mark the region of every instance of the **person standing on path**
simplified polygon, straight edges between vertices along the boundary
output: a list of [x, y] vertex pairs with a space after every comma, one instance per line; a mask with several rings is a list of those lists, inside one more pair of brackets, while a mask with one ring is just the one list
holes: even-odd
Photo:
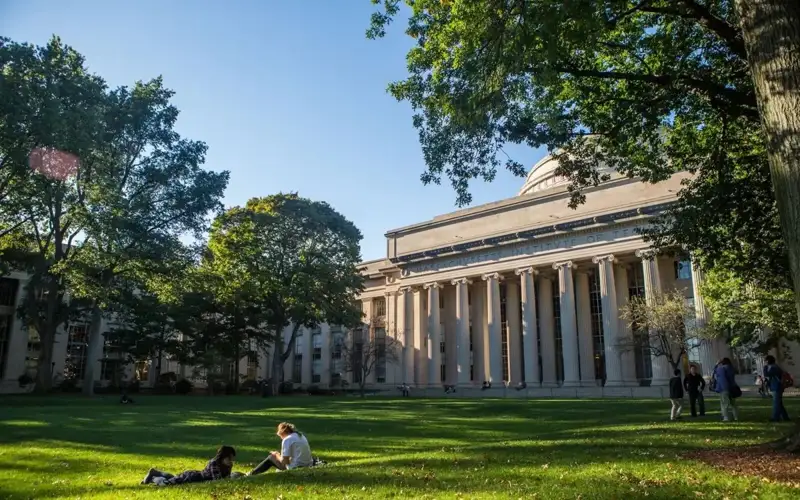
[[691, 365], [689, 369], [689, 373], [684, 379], [684, 388], [689, 396], [691, 414], [693, 418], [697, 416], [697, 407], [699, 404], [699, 416], [705, 416], [705, 406], [703, 392], [706, 384], [704, 379], [701, 375], [697, 373], [697, 369], [695, 365]]
[[670, 380], [669, 386], [670, 390], [670, 397], [672, 405], [670, 416], [670, 420], [674, 421], [680, 418], [682, 407], [684, 392], [684, 390], [680, 375], [681, 375], [681, 371], [678, 369], [674, 369], [674, 375]]
[[738, 410], [736, 406], [735, 400], [740, 390], [735, 381], [735, 376], [730, 359], [726, 357], [721, 360], [715, 368], [713, 377], [715, 382], [714, 387], [714, 391], [720, 395], [720, 404], [723, 421], [734, 421], [738, 420]]
[[770, 355], [765, 358], [766, 364], [764, 368], [764, 378], [772, 394], [772, 415], [770, 420], [774, 422], [786, 421], [790, 420], [787, 410], [783, 404], [784, 380], [785, 376], [783, 371], [777, 364], [774, 356]]

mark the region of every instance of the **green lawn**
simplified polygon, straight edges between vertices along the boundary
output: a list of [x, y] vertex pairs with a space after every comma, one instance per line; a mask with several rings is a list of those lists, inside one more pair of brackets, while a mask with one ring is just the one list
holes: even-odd
[[[649, 498], [797, 498], [797, 490], [752, 478], [734, 477], [678, 456], [685, 449], [756, 443], [776, 437], [783, 428], [767, 423], [768, 401], [743, 401], [740, 423], [722, 424], [715, 401], [709, 401], [713, 411], [703, 420], [666, 421], [669, 402], [649, 400], [438, 400], [300, 397], [266, 399], [239, 397], [138, 397], [136, 405], [122, 406], [111, 396], [89, 400], [54, 395], [50, 398], [0, 397], [0, 498], [163, 498], [173, 499], [412, 498], [640, 498], [647, 494]], [[235, 445], [239, 454], [235, 470], [245, 471], [279, 444], [273, 428], [281, 420], [290, 420], [307, 433], [315, 454], [330, 462], [326, 467], [282, 473], [269, 473], [258, 477], [168, 488], [138, 485], [151, 465], [173, 472], [201, 468], [221, 443]], [[800, 412], [798, 401], [789, 400], [788, 409], [794, 416]]]

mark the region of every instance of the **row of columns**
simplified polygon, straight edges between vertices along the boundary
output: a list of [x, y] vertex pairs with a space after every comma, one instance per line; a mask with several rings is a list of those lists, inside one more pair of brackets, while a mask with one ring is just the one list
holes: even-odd
[[[402, 358], [402, 377], [405, 382], [437, 387], [445, 382], [471, 386], [470, 364], [474, 367], [474, 382], [503, 383], [503, 369], [500, 282], [502, 278], [498, 272], [480, 276], [486, 285], [485, 293], [474, 294], [472, 307], [474, 336], [470, 363], [470, 323], [469, 288], [473, 281], [465, 276], [449, 282], [455, 287], [455, 351], [449, 356], [448, 371], [443, 380], [441, 374], [442, 356], [440, 345], [443, 336], [439, 305], [443, 286], [438, 282], [427, 283], [421, 288], [403, 287], [398, 290], [397, 311], [397, 329], [404, 347]], [[529, 387], [557, 387], [555, 330], [553, 304], [553, 280], [531, 267], [514, 270], [519, 279], [506, 283], [506, 312], [508, 335], [508, 377], [511, 384], [523, 383]], [[552, 267], [556, 272], [561, 315], [562, 353], [564, 365], [563, 387], [596, 386], [589, 275], [580, 271], [574, 278], [575, 264], [571, 261], [553, 263]], [[620, 340], [630, 336], [628, 325], [619, 318], [619, 310], [627, 304], [629, 295], [627, 268], [617, 265], [613, 254], [593, 258], [598, 274], [602, 310], [606, 387], [638, 385], [633, 349], [619, 349]], [[637, 251], [635, 255], [641, 259], [646, 297], [652, 301], [662, 286], [655, 254], [649, 251]], [[652, 385], [667, 385], [671, 376], [669, 363], [664, 357], [652, 356]], [[695, 297], [699, 322], [708, 315], [696, 288]], [[415, 351], [428, 352], [424, 361], [416, 358]], [[703, 276], [694, 277], [695, 287], [699, 286]], [[541, 381], [538, 349], [542, 351]], [[540, 318], [537, 332], [537, 299]], [[539, 297], [534, 283], [538, 275]]]

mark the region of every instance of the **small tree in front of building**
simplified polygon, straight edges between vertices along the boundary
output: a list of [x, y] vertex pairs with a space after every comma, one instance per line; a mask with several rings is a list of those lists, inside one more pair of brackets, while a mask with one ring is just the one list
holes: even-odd
[[633, 297], [620, 311], [620, 316], [628, 326], [628, 334], [621, 336], [617, 345], [620, 350], [633, 350], [647, 347], [652, 357], [665, 357], [673, 370], [680, 368], [682, 360], [687, 354], [690, 345], [694, 345], [711, 335], [710, 331], [697, 326], [695, 307], [687, 301], [682, 291], [676, 290], [657, 294], [650, 299], [643, 296]]
[[382, 326], [371, 327], [370, 323], [364, 325], [353, 329], [350, 333], [350, 338], [341, 344], [341, 356], [345, 372], [352, 374], [353, 382], [358, 385], [361, 396], [364, 397], [367, 378], [381, 365], [385, 367], [391, 364], [400, 362], [401, 344], [394, 336], [389, 335]]

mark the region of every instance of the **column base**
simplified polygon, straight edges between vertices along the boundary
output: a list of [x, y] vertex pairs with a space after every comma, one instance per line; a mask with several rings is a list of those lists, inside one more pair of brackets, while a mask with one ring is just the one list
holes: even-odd
[[525, 383], [527, 388], [539, 388], [541, 387], [541, 383], [538, 381], [534, 382], [527, 382]]
[[541, 385], [542, 388], [556, 388], [561, 387], [559, 383], [555, 381], [543, 381]]
[[568, 388], [573, 387], [579, 387], [581, 386], [581, 382], [576, 380], [573, 380], [569, 381], [565, 380], [562, 385], [562, 387]]
[[597, 381], [595, 380], [584, 380], [580, 382], [580, 386], [583, 387], [598, 387]]
[[651, 382], [650, 386], [653, 387], [659, 387], [668, 386], [669, 384], [669, 379], [652, 379]]
[[605, 387], [624, 387], [626, 386], [626, 382], [622, 380], [607, 380], [604, 386]]

